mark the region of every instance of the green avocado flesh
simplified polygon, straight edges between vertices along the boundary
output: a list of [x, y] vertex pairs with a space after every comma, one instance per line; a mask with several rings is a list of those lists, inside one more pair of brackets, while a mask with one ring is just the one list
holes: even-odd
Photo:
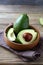
[[13, 28], [10, 28], [7, 33], [7, 38], [11, 41], [15, 41], [16, 37], [13, 31]]
[[20, 15], [16, 21], [16, 23], [15, 21], [13, 25], [14, 31], [15, 33], [19, 33], [20, 30], [21, 32], [21, 30], [29, 28], [29, 19], [27, 15], [28, 14], [24, 14]]
[[43, 18], [39, 18], [41, 19], [39, 21], [42, 26], [43, 26]]
[[[33, 29], [27, 29], [20, 31], [17, 36], [17, 39], [23, 44], [28, 44], [32, 42], [36, 39], [37, 35], [37, 31], [36, 33]], [[25, 33], [31, 33], [32, 34], [32, 38], [29, 42], [25, 41], [25, 39], [23, 37], [24, 32]]]

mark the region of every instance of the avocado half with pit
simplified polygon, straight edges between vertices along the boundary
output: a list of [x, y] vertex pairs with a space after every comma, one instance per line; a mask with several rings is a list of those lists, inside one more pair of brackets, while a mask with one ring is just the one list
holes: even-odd
[[17, 35], [19, 32], [20, 31], [24, 29], [30, 28], [29, 27], [29, 16], [28, 18], [27, 14], [21, 14], [14, 23], [13, 25], [14, 31]]
[[23, 44], [31, 44], [37, 37], [37, 32], [35, 30], [31, 29], [25, 29], [27, 30], [23, 30], [18, 33], [17, 37], [18, 41], [19, 41]]

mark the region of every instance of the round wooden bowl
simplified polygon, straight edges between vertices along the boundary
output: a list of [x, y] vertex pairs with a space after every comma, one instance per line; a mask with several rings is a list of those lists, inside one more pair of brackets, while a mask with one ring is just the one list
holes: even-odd
[[39, 41], [40, 37], [40, 34], [38, 30], [32, 26], [30, 25], [31, 28], [35, 30], [38, 34], [36, 40], [35, 39], [32, 43], [28, 44], [22, 44], [10, 41], [7, 37], [6, 34], [9, 29], [9, 28], [13, 27], [13, 25], [9, 25], [9, 27], [8, 25], [6, 29], [5, 27], [4, 35], [4, 39], [5, 41], [8, 45], [9, 46], [14, 49], [17, 50], [27, 50], [31, 49], [37, 45]]

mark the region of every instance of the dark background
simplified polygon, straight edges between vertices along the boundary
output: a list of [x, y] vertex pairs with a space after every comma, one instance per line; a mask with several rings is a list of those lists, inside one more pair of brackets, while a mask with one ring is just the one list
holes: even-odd
[[0, 4], [9, 5], [43, 5], [43, 0], [0, 0]]

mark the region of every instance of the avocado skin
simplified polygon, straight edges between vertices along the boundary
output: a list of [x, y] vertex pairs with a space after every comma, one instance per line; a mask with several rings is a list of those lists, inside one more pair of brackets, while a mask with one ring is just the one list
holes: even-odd
[[21, 44], [22, 44], [16, 37], [15, 42]]
[[18, 31], [20, 31], [29, 27], [29, 19], [27, 15], [28, 14], [24, 14], [20, 15], [16, 21], [16, 23], [15, 21], [13, 25], [14, 31], [16, 34], [20, 32]]

